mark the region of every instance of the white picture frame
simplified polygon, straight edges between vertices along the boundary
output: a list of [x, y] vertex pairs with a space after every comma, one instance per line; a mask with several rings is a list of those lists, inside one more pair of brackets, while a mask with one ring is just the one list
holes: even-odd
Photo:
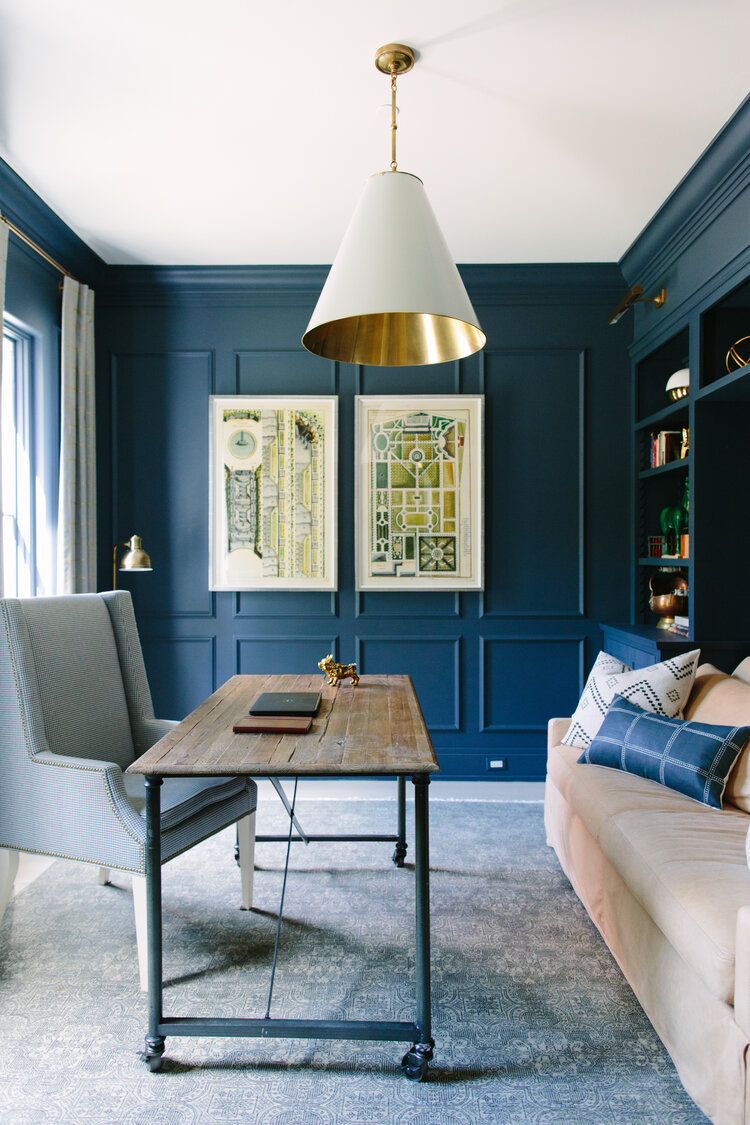
[[334, 591], [337, 587], [337, 449], [338, 401], [336, 396], [292, 396], [212, 395], [209, 406], [209, 589], [214, 590], [248, 591], [259, 590]]
[[408, 590], [482, 590], [484, 585], [483, 496], [484, 395], [368, 395], [355, 397], [355, 547], [356, 587], [359, 591]]

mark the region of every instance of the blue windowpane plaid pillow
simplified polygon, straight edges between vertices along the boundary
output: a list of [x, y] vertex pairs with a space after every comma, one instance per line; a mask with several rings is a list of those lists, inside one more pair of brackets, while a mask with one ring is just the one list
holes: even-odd
[[727, 778], [744, 745], [750, 738], [750, 727], [719, 726], [669, 718], [640, 708], [615, 694], [597, 734], [578, 760], [582, 763], [603, 765], [649, 779], [712, 807], [720, 809]]

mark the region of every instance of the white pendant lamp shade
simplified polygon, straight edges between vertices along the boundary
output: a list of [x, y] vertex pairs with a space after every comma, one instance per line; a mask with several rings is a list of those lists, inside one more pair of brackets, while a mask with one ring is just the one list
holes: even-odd
[[472, 354], [484, 346], [485, 337], [419, 178], [401, 171], [386, 171], [369, 177], [301, 342], [313, 353], [337, 361], [380, 366], [409, 366], [453, 361]]

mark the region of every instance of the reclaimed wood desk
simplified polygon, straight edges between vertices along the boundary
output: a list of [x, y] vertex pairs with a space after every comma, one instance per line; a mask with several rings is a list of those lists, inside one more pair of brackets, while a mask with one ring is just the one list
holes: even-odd
[[[148, 933], [149, 1011], [144, 1057], [152, 1072], [160, 1068], [167, 1035], [389, 1040], [413, 1042], [402, 1060], [402, 1069], [408, 1078], [421, 1081], [432, 1057], [430, 975], [428, 788], [431, 774], [440, 768], [409, 676], [361, 675], [358, 686], [321, 684], [321, 676], [236, 675], [129, 767], [128, 772], [143, 774], [146, 791], [146, 862]], [[416, 1014], [414, 1022], [264, 1018], [173, 1017], [163, 1015], [160, 789], [164, 776], [237, 776], [263, 777], [347, 777], [396, 776], [401, 784], [410, 775], [415, 788]], [[322, 690], [321, 704], [309, 730], [305, 735], [234, 734], [232, 728], [262, 691]]]

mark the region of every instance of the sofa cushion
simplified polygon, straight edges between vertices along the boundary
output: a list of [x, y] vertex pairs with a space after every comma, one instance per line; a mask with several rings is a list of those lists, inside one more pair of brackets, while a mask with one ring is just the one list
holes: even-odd
[[733, 672], [733, 676], [745, 682], [750, 683], [750, 656], [739, 663]]
[[[748, 662], [744, 661], [731, 676], [708, 664], [702, 666], [698, 669], [692, 691], [684, 712], [685, 718], [706, 723], [729, 723], [739, 725], [750, 724], [750, 682], [743, 681], [739, 675]], [[729, 777], [724, 796], [725, 802], [729, 802], [750, 813], [750, 747], [746, 746], [740, 755]]]
[[602, 767], [577, 764], [574, 748], [550, 748], [548, 777], [598, 843], [604, 854], [680, 956], [693, 968], [714, 996], [729, 1004], [733, 1004], [735, 934], [737, 910], [750, 901], [750, 871], [746, 862], [745, 845], [749, 822], [746, 813], [730, 808], [715, 813], [671, 789], [658, 786], [643, 778]]
[[581, 763], [596, 764], [638, 775], [682, 793], [713, 808], [720, 809], [727, 778], [741, 751], [750, 738], [750, 727], [727, 726], [672, 719], [644, 710], [616, 694], [608, 709], [599, 731], [579, 759]]
[[564, 744], [586, 748], [596, 734], [613, 697], [618, 694], [647, 710], [670, 717], [680, 716], [691, 689], [700, 653], [698, 649], [634, 671], [604, 652], [598, 655], [572, 718], [570, 727], [563, 740]]

